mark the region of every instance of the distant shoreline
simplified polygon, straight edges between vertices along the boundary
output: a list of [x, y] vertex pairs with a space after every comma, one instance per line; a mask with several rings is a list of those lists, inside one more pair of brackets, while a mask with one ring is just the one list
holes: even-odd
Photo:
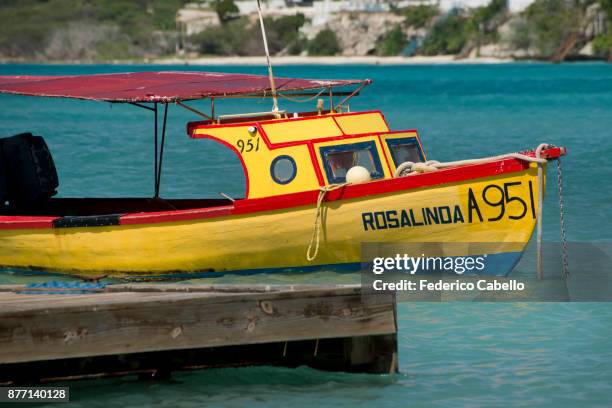
[[[489, 64], [504, 64], [516, 62], [531, 63], [552, 63], [546, 60], [532, 59], [495, 58], [490, 57], [470, 58], [457, 59], [455, 55], [440, 55], [438, 56], [417, 56], [409, 57], [393, 56], [389, 57], [365, 56], [279, 56], [271, 57], [272, 64], [279, 66], [304, 65], [378, 65], [382, 66], [405, 65], [450, 65]], [[0, 65], [5, 64], [59, 65], [174, 65], [191, 66], [259, 66], [266, 65], [266, 56], [208, 56], [206, 57], [186, 58], [172, 57], [125, 60], [100, 61], [80, 60], [52, 61], [37, 61], [17, 59], [0, 59]], [[596, 62], [606, 62], [598, 59], [577, 60], [565, 61], [565, 63]]]
[[[396, 56], [390, 57], [364, 56], [323, 56], [325, 57], [285, 56], [271, 57], [272, 65], [409, 65], [432, 64], [493, 64], [513, 62], [516, 60], [511, 59], [489, 58], [476, 58], [456, 59], [454, 55], [446, 55], [442, 56], [425, 56], [403, 57]], [[182, 65], [266, 65], [266, 59], [264, 56], [258, 57], [210, 57], [188, 58], [166, 58], [154, 59], [149, 62], [157, 64]]]
[[[272, 65], [398, 65], [420, 65], [473, 64], [498, 64], [516, 62], [516, 59], [488, 58], [470, 58], [458, 59], [453, 55], [444, 55], [440, 56], [421, 56], [407, 57], [395, 56], [389, 57], [367, 56], [322, 56], [318, 57], [298, 56], [285, 56], [271, 57]], [[80, 64], [137, 65], [183, 65], [188, 66], [257, 65], [266, 65], [266, 56], [206, 56], [208, 57], [186, 58], [173, 57], [161, 58], [154, 58], [138, 60], [86, 61], [73, 60], [69, 61], [42, 61], [14, 60], [10, 59], [0, 60], [0, 64], [40, 64], [51, 65]]]

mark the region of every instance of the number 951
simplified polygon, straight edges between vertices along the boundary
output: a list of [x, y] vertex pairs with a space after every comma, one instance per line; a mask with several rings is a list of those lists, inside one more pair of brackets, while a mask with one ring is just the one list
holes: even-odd
[[260, 137], [257, 137], [254, 143], [252, 139], [245, 139], [247, 140], [239, 139], [237, 142], [237, 146], [241, 154], [243, 153], [247, 153], [260, 150], [259, 149]]

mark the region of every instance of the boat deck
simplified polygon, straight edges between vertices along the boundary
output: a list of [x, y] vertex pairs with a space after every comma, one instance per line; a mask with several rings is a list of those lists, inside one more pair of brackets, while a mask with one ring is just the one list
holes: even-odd
[[80, 293], [78, 288], [67, 288], [52, 294], [48, 288], [30, 288], [20, 285], [0, 285], [0, 384], [32, 383], [133, 374], [145, 377], [167, 376], [173, 371], [199, 368], [254, 365], [309, 366], [321, 369], [357, 372], [386, 373], [397, 371], [397, 328], [395, 318], [395, 298], [391, 295], [362, 295], [358, 285], [285, 285], [279, 286], [251, 285], [125, 284], [90, 289], [88, 293]]

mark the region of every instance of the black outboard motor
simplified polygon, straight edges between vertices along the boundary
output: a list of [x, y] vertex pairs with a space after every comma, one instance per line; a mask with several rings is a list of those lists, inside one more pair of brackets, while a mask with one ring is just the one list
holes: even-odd
[[59, 186], [57, 172], [51, 154], [42, 136], [35, 136], [30, 133], [23, 133], [10, 137], [0, 139], [0, 205], [11, 210], [31, 210], [45, 204], [51, 197], [57, 193], [56, 188]]

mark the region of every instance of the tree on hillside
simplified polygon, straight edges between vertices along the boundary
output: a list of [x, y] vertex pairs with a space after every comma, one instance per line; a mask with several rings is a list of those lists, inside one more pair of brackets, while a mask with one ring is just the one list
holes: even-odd
[[406, 46], [406, 38], [402, 29], [400, 25], [396, 25], [396, 26], [384, 35], [380, 42], [377, 45], [377, 49], [376, 51], [378, 55], [387, 56], [397, 56], [403, 51]]
[[422, 44], [420, 51], [426, 55], [449, 54], [456, 54], [461, 51], [467, 40], [468, 29], [467, 26], [469, 20], [461, 10], [454, 10], [447, 15], [437, 20], [428, 33]]
[[437, 6], [427, 5], [417, 5], [415, 6], [411, 6], [406, 8], [400, 11], [405, 16], [405, 21], [406, 26], [410, 26], [416, 28], [421, 28], [426, 26], [441, 12]]
[[535, 47], [543, 58], [548, 58], [554, 55], [571, 33], [578, 29], [583, 13], [581, 6], [578, 2], [563, 0], [536, 0], [525, 10], [524, 15], [526, 22], [526, 28], [530, 34], [529, 38], [533, 38], [533, 42], [530, 45]]
[[593, 49], [595, 53], [605, 57], [608, 61], [612, 61], [612, 0], [599, 0], [599, 3], [602, 9], [605, 11], [607, 19], [607, 25], [608, 29], [606, 34], [600, 34], [593, 40]]
[[238, 16], [239, 10], [233, 0], [217, 0], [214, 4], [214, 8], [218, 15], [220, 20], [224, 23]]
[[335, 33], [330, 29], [324, 29], [319, 32], [308, 44], [307, 48], [309, 55], [322, 56], [331, 56], [336, 54], [341, 51], [341, 48]]

